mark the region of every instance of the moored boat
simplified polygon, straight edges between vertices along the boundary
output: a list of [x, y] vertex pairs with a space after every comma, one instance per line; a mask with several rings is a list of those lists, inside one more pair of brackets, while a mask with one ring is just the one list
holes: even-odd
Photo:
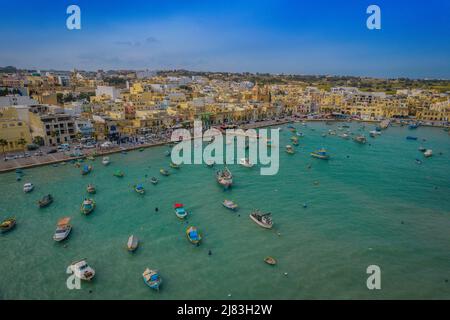
[[218, 183], [224, 187], [227, 188], [231, 186], [233, 182], [233, 179], [231, 171], [226, 167], [224, 167], [224, 168], [221, 172], [220, 170], [216, 172], [216, 178]]
[[419, 127], [419, 123], [412, 123], [411, 124], [410, 123], [408, 127], [410, 130], [417, 129]]
[[381, 133], [381, 132], [376, 130], [373, 130], [369, 132], [369, 134], [371, 137], [375, 137], [382, 134]]
[[196, 244], [197, 245], [201, 242], [202, 238], [201, 235], [196, 227], [192, 226], [187, 228], [186, 233], [188, 239], [192, 244]]
[[127, 247], [128, 251], [130, 251], [132, 252], [136, 250], [139, 244], [139, 240], [136, 236], [132, 235], [128, 238]]
[[326, 160], [328, 160], [330, 157], [330, 155], [328, 154], [326, 149], [322, 148], [321, 149], [311, 152], [310, 155], [315, 158]]
[[432, 155], [433, 154], [431, 149], [427, 149], [424, 153], [424, 156], [427, 157], [431, 157]]
[[155, 177], [151, 177], [150, 180], [151, 183], [155, 185], [158, 183], [158, 179]]
[[53, 240], [59, 242], [67, 238], [71, 231], [72, 227], [70, 223], [71, 218], [69, 217], [64, 217], [66, 218], [61, 218], [57, 223], [57, 227], [53, 236]]
[[118, 170], [114, 172], [113, 175], [113, 176], [120, 177], [124, 177], [124, 172], [120, 171], [122, 170]]
[[236, 210], [238, 207], [238, 205], [234, 202], [230, 200], [224, 200], [222, 204], [223, 204], [223, 206], [231, 210]]
[[143, 279], [145, 284], [151, 288], [155, 290], [159, 290], [160, 287], [162, 282], [162, 279], [158, 271], [156, 270], [152, 270], [148, 268], [146, 268], [146, 269], [143, 273]]
[[81, 174], [84, 175], [85, 175], [89, 174], [92, 170], [92, 166], [90, 165], [84, 165], [82, 171], [81, 169]]
[[272, 265], [276, 265], [277, 263], [276, 259], [272, 257], [269, 256], [264, 259], [264, 260], [267, 264]]
[[425, 152], [427, 149], [425, 147], [421, 146], [417, 149], [421, 152]]
[[295, 151], [291, 145], [286, 145], [285, 150], [288, 154], [294, 154], [295, 152]]
[[253, 165], [248, 158], [243, 158], [239, 160], [240, 165], [241, 165], [245, 167], [249, 168], [253, 167]]
[[0, 231], [3, 232], [1, 233], [6, 232], [14, 228], [16, 224], [16, 219], [14, 218], [9, 218], [7, 219], [6, 219], [0, 223]]
[[106, 166], [110, 164], [110, 158], [107, 156], [106, 156], [102, 158], [102, 164]]
[[206, 163], [207, 166], [211, 168], [212, 167], [215, 165], [215, 162], [211, 160], [207, 160]]
[[363, 144], [365, 144], [367, 141], [364, 135], [359, 135], [355, 137], [354, 138], [353, 140], [358, 143]]
[[34, 189], [34, 185], [31, 183], [25, 183], [23, 187], [23, 191], [26, 193], [30, 192]]
[[95, 208], [95, 201], [92, 199], [85, 199], [82, 203], [80, 209], [81, 212], [86, 215], [90, 214]]
[[162, 168], [160, 170], [160, 174], [164, 176], [169, 176], [170, 174], [170, 172], [169, 171]]
[[138, 184], [134, 186], [135, 193], [136, 192], [140, 194], [145, 194], [145, 190], [142, 184]]
[[417, 140], [418, 138], [414, 136], [407, 136], [406, 139], [409, 140]]
[[96, 189], [94, 185], [90, 184], [89, 184], [86, 189], [86, 191], [90, 194], [94, 194], [96, 193]]
[[179, 203], [175, 203], [174, 206], [175, 213], [178, 218], [180, 219], [184, 219], [188, 214], [188, 213], [185, 209], [183, 204]]
[[177, 164], [173, 163], [175, 162], [170, 162], [169, 166], [172, 168], [177, 169], [181, 168], [181, 166]]
[[95, 275], [95, 270], [86, 263], [88, 262], [84, 259], [72, 263], [69, 267], [69, 268], [77, 278], [88, 281], [92, 279]]
[[45, 207], [49, 205], [53, 202], [53, 198], [51, 194], [47, 194], [49, 195], [45, 195], [42, 199], [41, 198], [38, 202], [39, 207], [41, 208]]
[[271, 229], [273, 225], [273, 222], [271, 217], [271, 213], [263, 213], [257, 209], [250, 214], [250, 218], [257, 224], [262, 227], [267, 229]]

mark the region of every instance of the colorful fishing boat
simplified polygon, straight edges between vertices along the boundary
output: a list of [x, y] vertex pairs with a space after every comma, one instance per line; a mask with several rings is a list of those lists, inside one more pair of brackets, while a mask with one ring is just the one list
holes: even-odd
[[71, 218], [70, 217], [66, 217], [59, 220], [58, 219], [57, 226], [55, 232], [53, 236], [53, 240], [58, 242], [62, 241], [67, 238], [70, 233], [72, 229], [72, 227], [70, 223]]
[[295, 152], [295, 151], [291, 145], [286, 145], [285, 151], [289, 154], [294, 154]]
[[146, 268], [146, 269], [143, 273], [143, 279], [145, 284], [151, 288], [158, 291], [162, 283], [162, 279], [158, 271], [156, 270], [152, 270], [148, 268]]
[[113, 175], [113, 176], [118, 177], [124, 177], [124, 172], [120, 171], [122, 170], [118, 170], [114, 172]]
[[150, 180], [151, 183], [155, 185], [158, 183], [158, 179], [155, 177], [151, 177]]
[[87, 215], [91, 213], [95, 208], [96, 205], [94, 200], [92, 199], [85, 199], [82, 203], [80, 207], [80, 211], [84, 214]]
[[271, 217], [271, 213], [263, 213], [257, 209], [250, 214], [250, 218], [257, 224], [262, 227], [267, 229], [271, 229], [273, 225], [273, 222]]
[[78, 261], [72, 263], [69, 267], [69, 268], [77, 278], [87, 281], [92, 280], [95, 275], [95, 270], [88, 265], [85, 259]]
[[159, 172], [160, 172], [161, 175], [165, 176], [169, 176], [170, 174], [170, 172], [169, 171], [162, 168], [161, 168]]
[[81, 171], [82, 176], [83, 175], [86, 175], [90, 173], [92, 170], [92, 166], [90, 165], [84, 165]]
[[3, 233], [9, 231], [15, 227], [16, 223], [16, 219], [14, 218], [10, 218], [6, 219], [0, 223], [0, 231]]
[[86, 191], [90, 194], [94, 194], [96, 193], [96, 189], [94, 185], [90, 184], [89, 184], [86, 189]]
[[142, 184], [138, 184], [134, 186], [135, 193], [136, 191], [137, 193], [142, 195], [145, 194], [145, 190], [143, 185]]
[[225, 188], [230, 188], [233, 182], [233, 179], [231, 171], [226, 167], [224, 167], [224, 168], [221, 172], [220, 170], [216, 172], [216, 178], [217, 182]]
[[183, 204], [179, 203], [175, 203], [174, 206], [175, 213], [178, 218], [180, 219], [184, 219], [188, 214], [188, 213], [185, 209]]
[[136, 236], [132, 235], [128, 238], [127, 247], [127, 249], [128, 251], [133, 252], [137, 249], [139, 244], [139, 240]]
[[192, 226], [187, 228], [186, 233], [188, 240], [193, 244], [197, 245], [201, 242], [202, 238], [201, 235], [196, 227]]
[[230, 200], [224, 200], [222, 204], [223, 204], [223, 206], [231, 210], [236, 210], [238, 207], [238, 205], [234, 202]]
[[25, 183], [23, 187], [23, 191], [26, 193], [27, 193], [31, 192], [34, 188], [34, 185], [31, 183]]
[[48, 194], [49, 195], [46, 195], [41, 199], [38, 201], [38, 204], [40, 208], [47, 207], [49, 205], [53, 202], [53, 198], [52, 195]]
[[322, 148], [321, 149], [311, 152], [310, 155], [315, 158], [326, 160], [327, 160], [331, 157], [330, 156], [327, 152], [326, 149]]
[[276, 265], [277, 263], [276, 259], [272, 257], [269, 256], [264, 259], [264, 260], [267, 264], [272, 265]]

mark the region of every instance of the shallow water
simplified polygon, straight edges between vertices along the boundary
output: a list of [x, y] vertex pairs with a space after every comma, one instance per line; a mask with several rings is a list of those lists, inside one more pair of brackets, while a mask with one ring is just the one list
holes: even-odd
[[[307, 299], [450, 298], [450, 245], [450, 136], [441, 129], [422, 127], [412, 132], [405, 127], [391, 127], [376, 138], [367, 137], [373, 125], [366, 125], [367, 144], [363, 145], [335, 136], [321, 137], [322, 132], [337, 128], [338, 124], [310, 123], [305, 127], [295, 124], [305, 134], [295, 155], [289, 155], [280, 149], [280, 172], [274, 176], [261, 176], [257, 167], [250, 169], [231, 164], [235, 184], [231, 190], [223, 191], [215, 180], [215, 170], [202, 165], [185, 165], [179, 170], [170, 169], [172, 176], [164, 177], [159, 174], [159, 168], [168, 166], [169, 159], [163, 155], [167, 147], [158, 147], [111, 156], [111, 166], [103, 167], [100, 158], [93, 162], [94, 171], [86, 176], [80, 176], [80, 170], [72, 165], [48, 166], [26, 170], [22, 182], [15, 182], [15, 173], [0, 174], [0, 219], [15, 215], [18, 223], [15, 229], [0, 236], [0, 299], [229, 299], [228, 294], [233, 299]], [[85, 257], [98, 274], [90, 284], [83, 282], [81, 290], [67, 290], [65, 268], [73, 261]], [[183, 202], [190, 213], [188, 224], [198, 226], [204, 240], [198, 248], [186, 241], [185, 230], [188, 225], [175, 217], [172, 206], [176, 202]], [[64, 243], [55, 243], [52, 238], [57, 219], [64, 216], [71, 216], [73, 227], [70, 237]], [[256, 207], [273, 213], [274, 230], [264, 230], [250, 220], [247, 215]], [[159, 294], [144, 285], [141, 274], [146, 267], [159, 269], [164, 280]], [[95, 183], [97, 208], [89, 217], [80, 214], [79, 207], [86, 194], [86, 185]], [[366, 288], [366, 267], [373, 264], [380, 266], [382, 289], [371, 291]], [[311, 158], [308, 153], [323, 146], [333, 157], [327, 162]], [[133, 255], [125, 249], [129, 234], [137, 235], [142, 243]], [[50, 192], [56, 200], [47, 208], [39, 209], [35, 201]], [[240, 205], [240, 210], [234, 213], [224, 208], [221, 203], [225, 199], [232, 199]], [[417, 149], [420, 144], [432, 149], [435, 156], [425, 159]], [[143, 182], [147, 192], [143, 197], [134, 192], [132, 185]], [[22, 192], [23, 183], [28, 181], [35, 183], [35, 190], [27, 195]], [[289, 144], [290, 132], [285, 128], [280, 134], [282, 146]], [[269, 255], [278, 259], [278, 265], [271, 267], [262, 260]], [[119, 168], [126, 173], [122, 179], [111, 176]], [[419, 141], [406, 141], [406, 135], [418, 135]], [[351, 132], [359, 133], [360, 124], [351, 124]], [[152, 175], [161, 181], [155, 186], [148, 181]], [[420, 166], [414, 162], [416, 158], [424, 160]]]

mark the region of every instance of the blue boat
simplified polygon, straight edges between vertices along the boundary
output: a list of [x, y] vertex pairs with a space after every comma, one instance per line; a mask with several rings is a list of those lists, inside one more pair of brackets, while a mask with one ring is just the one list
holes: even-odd
[[198, 245], [202, 239], [202, 238], [197, 228], [193, 226], [191, 226], [186, 230], [186, 234], [189, 241], [193, 244]]
[[84, 175], [86, 175], [92, 171], [92, 166], [88, 165], [84, 165], [82, 171], [81, 169], [81, 174]]
[[320, 149], [310, 153], [311, 156], [315, 158], [326, 160], [328, 160], [330, 157], [326, 150], [327, 149], [321, 148], [323, 149]]
[[143, 275], [143, 279], [145, 284], [151, 288], [155, 290], [159, 290], [159, 288], [162, 282], [162, 279], [158, 271], [156, 270], [152, 270], [148, 268], [144, 271]]
[[177, 204], [174, 204], [175, 213], [178, 218], [183, 219], [188, 215], [188, 213], [185, 209], [183, 204], [179, 203], [175, 203]]
[[406, 139], [409, 140], [416, 140], [419, 138], [412, 136], [407, 136]]
[[413, 123], [409, 125], [408, 128], [412, 130], [413, 129], [417, 129], [419, 126], [419, 124], [417, 123]]
[[142, 184], [136, 184], [134, 188], [136, 192], [140, 194], [144, 194], [145, 192], [145, 190]]

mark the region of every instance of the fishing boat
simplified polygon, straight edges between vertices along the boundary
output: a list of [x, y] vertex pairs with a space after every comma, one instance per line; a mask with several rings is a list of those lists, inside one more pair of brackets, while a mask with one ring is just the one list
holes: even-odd
[[26, 193], [30, 192], [34, 189], [34, 185], [31, 183], [25, 183], [23, 187], [23, 191]]
[[92, 170], [92, 166], [90, 165], [84, 165], [82, 171], [81, 169], [81, 174], [84, 175], [85, 175], [89, 174]]
[[263, 213], [257, 209], [250, 214], [250, 218], [257, 224], [262, 227], [267, 229], [271, 229], [273, 224], [273, 222], [271, 218], [271, 213]]
[[354, 138], [353, 140], [358, 143], [363, 144], [365, 144], [367, 141], [364, 135], [359, 135], [355, 137]]
[[71, 218], [69, 217], [65, 217], [58, 220], [57, 225], [55, 232], [52, 239], [58, 242], [62, 241], [67, 238], [70, 233], [72, 229], [72, 227], [70, 223]]
[[295, 151], [291, 145], [286, 145], [286, 152], [289, 154], [294, 154], [295, 152]]
[[151, 183], [155, 185], [158, 183], [158, 179], [155, 177], [151, 177], [150, 180]]
[[170, 162], [169, 166], [172, 168], [176, 169], [180, 169], [182, 167], [180, 165], [173, 163], [175, 162]]
[[188, 213], [185, 209], [183, 204], [179, 203], [175, 203], [174, 205], [175, 213], [178, 218], [183, 219], [188, 215]]
[[118, 170], [114, 172], [113, 175], [117, 177], [124, 177], [124, 172], [120, 171], [122, 170]]
[[92, 199], [85, 199], [82, 203], [80, 209], [83, 214], [87, 215], [91, 213], [95, 208], [95, 201]]
[[160, 170], [160, 174], [164, 176], [169, 176], [170, 174], [170, 172], [169, 171], [162, 168]]
[[418, 139], [417, 137], [413, 136], [407, 136], [406, 139], [409, 140], [414, 140], [414, 141]]
[[297, 136], [293, 136], [289, 139], [292, 141], [298, 141], [298, 137]]
[[369, 132], [369, 134], [371, 137], [375, 137], [382, 134], [381, 133], [381, 132], [376, 130], [373, 130]]
[[96, 193], [96, 189], [94, 185], [90, 184], [86, 187], [88, 188], [86, 189], [89, 194], [94, 194]]
[[277, 263], [276, 259], [272, 257], [269, 256], [265, 258], [264, 261], [265, 262], [270, 265], [276, 265]]
[[155, 290], [159, 290], [160, 286], [162, 282], [162, 279], [158, 271], [156, 270], [152, 270], [148, 268], [146, 268], [146, 269], [143, 273], [143, 275], [144, 283], [151, 288]]
[[326, 149], [322, 148], [321, 149], [311, 152], [310, 155], [315, 158], [326, 160], [327, 160], [331, 157], [330, 156], [327, 152]]
[[102, 158], [102, 164], [106, 166], [110, 164], [110, 158], [107, 156], [106, 156]]
[[224, 187], [227, 188], [231, 186], [233, 182], [233, 179], [231, 171], [226, 167], [221, 171], [220, 170], [216, 172], [216, 178], [218, 183]]
[[16, 219], [14, 218], [10, 218], [6, 219], [0, 223], [0, 231], [3, 233], [8, 231], [14, 228], [16, 224]]
[[197, 228], [193, 226], [187, 228], [186, 233], [188, 239], [192, 244], [196, 244], [197, 245], [201, 242], [202, 238]]
[[45, 207], [49, 205], [53, 202], [53, 197], [49, 194], [47, 195], [45, 195], [42, 199], [41, 198], [38, 202], [39, 207], [41, 208]]
[[427, 149], [424, 153], [424, 156], [427, 157], [431, 157], [432, 155], [433, 154], [431, 149]]
[[251, 163], [248, 158], [241, 158], [239, 162], [240, 164], [241, 165], [245, 167], [250, 168], [254, 166], [255, 165]]
[[139, 240], [136, 236], [132, 235], [128, 238], [127, 247], [128, 251], [133, 252], [136, 250], [139, 244]]
[[236, 210], [238, 207], [238, 205], [234, 202], [230, 200], [224, 200], [223, 202], [223, 206], [231, 210]]
[[134, 186], [134, 188], [135, 192], [136, 192], [142, 195], [145, 194], [145, 190], [142, 184], [138, 184]]
[[86, 280], [87, 281], [92, 280], [95, 275], [95, 271], [93, 268], [89, 266], [85, 259], [84, 259], [72, 263], [69, 267], [69, 268], [73, 273], [76, 277], [82, 280]]
[[417, 149], [421, 152], [425, 152], [427, 149], [425, 147], [421, 146]]

